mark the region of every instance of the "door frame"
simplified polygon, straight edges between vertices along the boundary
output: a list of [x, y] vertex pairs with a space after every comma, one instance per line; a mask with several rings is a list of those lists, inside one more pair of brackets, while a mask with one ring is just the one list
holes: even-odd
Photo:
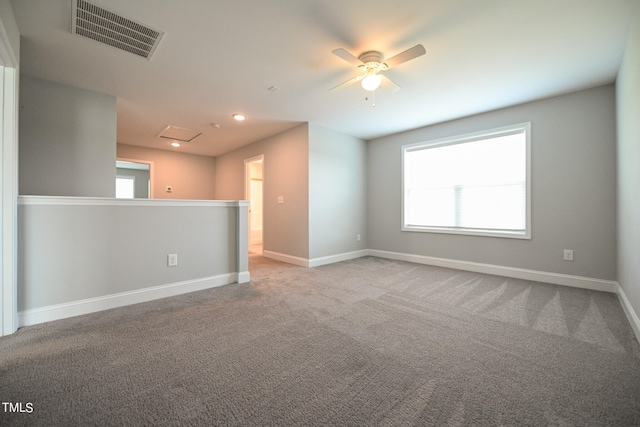
[[2, 129], [0, 136], [0, 231], [1, 238], [0, 247], [0, 261], [2, 265], [2, 271], [0, 275], [0, 307], [2, 311], [0, 317], [0, 336], [8, 335], [14, 333], [19, 328], [18, 310], [17, 269], [18, 261], [17, 237], [18, 219], [18, 100], [19, 74], [18, 69], [19, 63], [16, 55], [11, 46], [9, 35], [2, 20], [0, 18], [0, 86], [0, 119]]
[[248, 227], [249, 241], [251, 238], [251, 197], [250, 199], [251, 191], [250, 163], [261, 162], [262, 164], [262, 171], [263, 181], [262, 189], [263, 193], [261, 210], [262, 212], [263, 234], [262, 245], [264, 249], [264, 230], [265, 226], [264, 215], [264, 187], [265, 179], [264, 181], [265, 173], [265, 157], [263, 153], [259, 155], [255, 156], [244, 160], [244, 180], [245, 200], [250, 201], [249, 210]]
[[154, 174], [154, 162], [150, 160], [137, 159], [121, 157], [116, 157], [116, 162], [120, 161], [143, 164], [149, 164], [149, 199], [155, 199]]

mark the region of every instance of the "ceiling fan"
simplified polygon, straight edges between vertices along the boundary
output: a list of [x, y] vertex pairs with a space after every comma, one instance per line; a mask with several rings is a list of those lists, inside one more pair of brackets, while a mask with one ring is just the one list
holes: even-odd
[[356, 81], [360, 81], [363, 88], [367, 91], [373, 92], [379, 87], [383, 77], [398, 89], [400, 87], [383, 73], [388, 70], [410, 60], [414, 59], [425, 54], [425, 49], [420, 43], [388, 59], [384, 60], [381, 52], [375, 51], [368, 51], [361, 54], [357, 57], [346, 50], [342, 48], [334, 49], [332, 53], [351, 64], [355, 65], [361, 70], [361, 74], [338, 85], [329, 90], [333, 90], [339, 87]]

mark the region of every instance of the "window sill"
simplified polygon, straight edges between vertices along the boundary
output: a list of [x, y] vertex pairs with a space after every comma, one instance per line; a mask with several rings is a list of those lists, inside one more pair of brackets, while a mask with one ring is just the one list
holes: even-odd
[[531, 238], [530, 232], [524, 231], [495, 230], [481, 229], [473, 229], [437, 227], [431, 227], [411, 225], [403, 225], [400, 231], [407, 232], [419, 232], [426, 233], [449, 234], [463, 235], [487, 237], [493, 237], [515, 239], [523, 239], [530, 240]]

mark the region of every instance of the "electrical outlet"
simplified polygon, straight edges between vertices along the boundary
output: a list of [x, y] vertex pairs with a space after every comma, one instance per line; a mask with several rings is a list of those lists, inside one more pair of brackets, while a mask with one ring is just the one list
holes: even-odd
[[574, 259], [573, 250], [565, 249], [563, 253], [563, 259], [566, 261], [573, 261]]
[[176, 254], [168, 254], [167, 259], [167, 265], [170, 267], [174, 267], [178, 265], [178, 255]]
[[358, 234], [356, 235], [357, 241], [361, 241], [361, 234]]

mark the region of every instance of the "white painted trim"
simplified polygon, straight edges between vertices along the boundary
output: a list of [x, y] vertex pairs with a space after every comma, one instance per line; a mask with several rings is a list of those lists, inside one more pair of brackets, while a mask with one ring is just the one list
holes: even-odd
[[369, 249], [368, 254], [372, 256], [436, 266], [495, 275], [567, 286], [600, 291], [615, 293], [618, 285], [615, 281], [576, 276], [510, 267], [455, 260], [410, 254]]
[[[0, 336], [12, 334], [19, 328], [19, 321], [17, 305], [18, 288], [17, 283], [18, 260], [17, 237], [18, 153], [19, 69], [19, 52], [14, 51], [10, 41], [10, 32], [18, 33], [17, 27], [13, 13], [6, 13], [0, 20], [0, 62], [1, 66], [0, 81], [0, 141], [0, 260], [1, 267], [0, 280]], [[11, 11], [11, 5], [7, 2], [6, 6], [7, 12]], [[7, 29], [6, 24], [14, 24]]]
[[154, 300], [225, 285], [233, 283], [243, 283], [238, 280], [248, 278], [248, 272], [231, 273], [157, 286], [98, 297], [21, 311], [19, 313], [19, 323], [21, 327], [105, 310]]
[[240, 283], [238, 284], [246, 283], [250, 282], [250, 272], [248, 271], [244, 271], [239, 273], [238, 272], [237, 283]]
[[[251, 209], [251, 169], [250, 164], [256, 162], [262, 163], [262, 190], [260, 211], [261, 213], [261, 221], [264, 228], [264, 198], [265, 176], [265, 154], [260, 154], [258, 155], [244, 160], [244, 174], [245, 200], [248, 204], [248, 211]], [[248, 233], [248, 237], [250, 241], [250, 244], [263, 244], [263, 229], [260, 229], [259, 238], [255, 238], [253, 232], [257, 230], [251, 229], [251, 213], [248, 212], [247, 220]]]
[[117, 156], [116, 161], [121, 161], [137, 163], [148, 164], [149, 166], [149, 198], [152, 199], [155, 197], [155, 191], [154, 180], [155, 180], [154, 173], [155, 167], [153, 161], [149, 160], [142, 160], [126, 158], [118, 157]]
[[[501, 238], [524, 239], [530, 240], [532, 233], [531, 225], [532, 212], [531, 203], [532, 199], [531, 160], [532, 153], [531, 142], [531, 121], [512, 125], [434, 140], [423, 141], [401, 145], [401, 231], [408, 232], [440, 233], [449, 234], [496, 237]], [[408, 152], [440, 146], [472, 142], [500, 136], [504, 136], [520, 132], [524, 131], [526, 139], [526, 210], [525, 214], [526, 223], [524, 233], [495, 230], [481, 230], [450, 228], [442, 228], [423, 226], [409, 225], [405, 223], [405, 157]]]
[[321, 266], [366, 256], [371, 256], [455, 269], [514, 278], [592, 290], [616, 293], [618, 285], [616, 281], [577, 276], [511, 267], [448, 259], [404, 253], [369, 249], [310, 259], [303, 258], [265, 250], [263, 256], [287, 263], [310, 268]]
[[640, 319], [638, 315], [633, 308], [625, 293], [623, 288], [618, 284], [617, 289], [618, 298], [629, 321], [638, 341], [640, 342]]
[[369, 251], [367, 249], [322, 257], [310, 259], [299, 257], [289, 255], [266, 250], [263, 250], [263, 256], [269, 258], [288, 263], [304, 267], [311, 268], [358, 258], [365, 256], [367, 256]]
[[309, 261], [308, 259], [270, 251], [267, 250], [263, 250], [263, 256], [267, 258], [273, 259], [284, 262], [304, 267], [309, 267]]
[[315, 258], [308, 260], [308, 266], [312, 268], [324, 265], [355, 259], [369, 255], [368, 254], [368, 250], [363, 250], [355, 251], [344, 253], [328, 256]]
[[124, 199], [89, 197], [44, 196], [43, 196], [18, 196], [18, 205], [32, 205], [69, 206], [79, 205], [88, 206], [167, 206], [190, 207], [239, 207], [248, 206], [248, 201], [231, 201], [209, 200], [186, 200], [164, 199]]

